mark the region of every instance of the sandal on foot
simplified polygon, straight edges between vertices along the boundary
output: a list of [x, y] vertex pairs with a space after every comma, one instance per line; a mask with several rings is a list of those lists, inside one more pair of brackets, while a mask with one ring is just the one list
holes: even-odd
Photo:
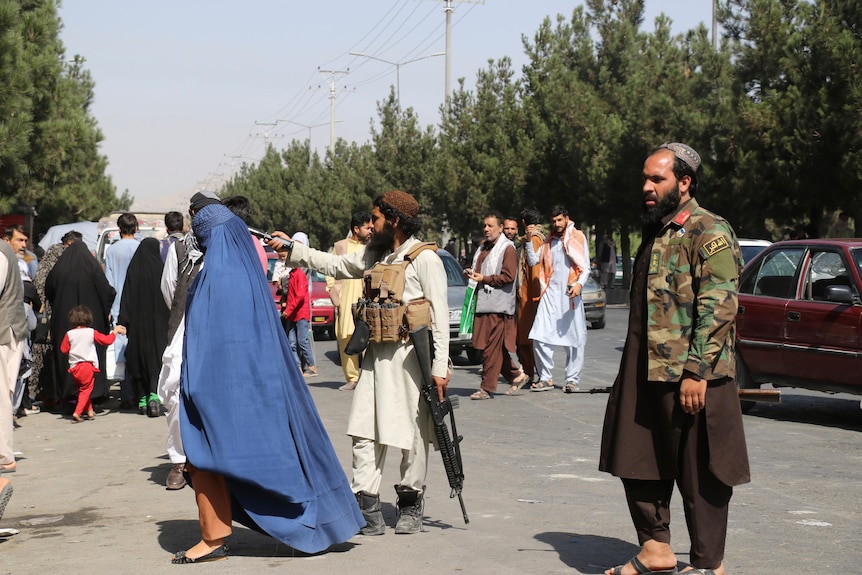
[[72, 423], [79, 423], [85, 420], [79, 414], [75, 413], [71, 414], [72, 419]]
[[638, 575], [677, 575], [678, 572], [676, 568], [668, 570], [653, 571], [639, 560], [637, 557], [634, 557], [625, 564], [614, 568], [611, 575], [621, 575], [625, 565], [630, 563]]
[[569, 394], [578, 392], [580, 389], [578, 385], [573, 382], [568, 382], [562, 388], [563, 392]]
[[186, 556], [186, 551], [178, 551], [170, 562], [174, 564], [184, 564], [208, 562], [228, 559], [228, 549], [227, 545], [223, 545], [205, 555], [194, 559]]
[[494, 397], [486, 391], [481, 389], [470, 395], [470, 400], [482, 400], [491, 399]]
[[553, 382], [545, 381], [539, 381], [531, 385], [531, 391], [536, 392], [541, 392], [551, 390], [555, 388]]
[[525, 382], [520, 384], [515, 384], [513, 383], [510, 388], [510, 389], [504, 392], [506, 396], [510, 396], [519, 395], [519, 391], [523, 386]]

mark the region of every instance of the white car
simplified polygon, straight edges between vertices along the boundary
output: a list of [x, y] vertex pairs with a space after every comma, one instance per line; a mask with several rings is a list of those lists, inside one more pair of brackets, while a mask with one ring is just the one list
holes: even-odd
[[738, 240], [742, 253], [743, 259], [746, 264], [767, 247], [773, 243], [769, 241], [760, 239], [749, 239], [741, 238]]

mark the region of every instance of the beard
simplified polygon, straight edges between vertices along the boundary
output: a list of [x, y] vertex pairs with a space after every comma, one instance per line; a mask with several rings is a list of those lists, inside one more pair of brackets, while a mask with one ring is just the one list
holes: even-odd
[[[643, 223], [652, 223], [660, 221], [665, 217], [673, 213], [678, 208], [681, 198], [678, 183], [661, 200], [656, 202], [655, 206], [649, 207], [644, 204], [642, 216]], [[654, 194], [644, 199], [655, 199]]]
[[380, 253], [384, 253], [391, 250], [394, 246], [395, 234], [395, 230], [391, 223], [387, 221], [384, 225], [383, 231], [379, 233], [374, 233], [367, 245], [367, 249], [373, 252]]

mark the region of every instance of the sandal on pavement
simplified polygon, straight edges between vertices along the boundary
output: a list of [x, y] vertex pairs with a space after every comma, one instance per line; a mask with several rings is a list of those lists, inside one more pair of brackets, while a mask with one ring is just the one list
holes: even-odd
[[[626, 564], [631, 564], [638, 575], [677, 575], [678, 572], [676, 568], [667, 570], [653, 571], [643, 563], [635, 556], [625, 564], [614, 568], [611, 575], [621, 575]], [[692, 573], [690, 570], [686, 573]]]
[[174, 564], [186, 564], [206, 562], [216, 561], [228, 559], [228, 549], [227, 545], [222, 545], [205, 555], [194, 559], [186, 556], [186, 551], [178, 551], [170, 562]]
[[568, 394], [575, 393], [580, 390], [579, 386], [573, 382], [568, 382], [562, 388], [563, 392]]
[[536, 392], [541, 392], [551, 390], [555, 388], [553, 382], [547, 381], [539, 381], [531, 385], [531, 391]]
[[8, 503], [12, 496], [14, 490], [12, 484], [7, 481], [5, 485], [0, 490], [0, 519], [2, 519], [3, 514]]
[[513, 383], [510, 388], [509, 390], [505, 391], [505, 396], [510, 396], [519, 395], [519, 390], [523, 387], [524, 383], [519, 384], [515, 384]]
[[470, 400], [484, 400], [494, 398], [486, 391], [481, 389], [470, 395]]

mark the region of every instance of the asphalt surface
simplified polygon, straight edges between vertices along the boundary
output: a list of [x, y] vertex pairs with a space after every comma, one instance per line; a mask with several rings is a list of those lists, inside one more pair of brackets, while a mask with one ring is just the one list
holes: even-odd
[[[308, 556], [235, 524], [230, 560], [197, 566], [171, 566], [171, 553], [191, 546], [200, 538], [192, 490], [168, 491], [162, 486], [170, 467], [164, 448], [165, 421], [118, 410], [116, 398], [103, 405], [96, 421], [73, 425], [59, 415], [44, 413], [23, 417], [15, 435], [19, 471], [8, 475], [16, 488], [0, 526], [20, 530], [18, 535], [0, 540], [0, 574], [155, 574], [191, 570], [210, 573], [289, 572], [307, 574], [349, 573], [356, 575], [468, 573], [527, 574], [593, 574], [625, 561], [639, 550], [618, 479], [596, 471], [607, 393], [565, 395], [560, 390], [475, 401], [467, 397], [479, 386], [478, 370], [457, 357], [450, 393], [461, 397], [457, 416], [466, 476], [464, 495], [470, 523], [465, 525], [456, 499], [451, 499], [439, 454], [433, 452], [429, 468], [426, 517], [421, 535], [394, 535], [394, 490], [399, 462], [394, 453], [389, 455], [381, 493], [389, 529], [383, 537], [356, 537], [319, 555]], [[862, 471], [862, 415], [858, 397], [785, 391], [782, 404], [760, 404], [744, 418], [752, 467], [752, 483], [736, 488], [731, 508], [726, 564], [729, 575], [862, 574], [862, 499], [858, 493]], [[320, 375], [307, 381], [345, 471], [350, 470], [350, 441], [344, 434], [352, 393], [339, 391], [342, 380], [334, 342], [319, 341], [314, 344]], [[627, 309], [608, 309], [607, 329], [590, 331], [582, 388], [603, 388], [613, 383], [625, 334]], [[679, 499], [675, 494], [672, 527], [680, 568], [687, 563], [688, 540]]]

